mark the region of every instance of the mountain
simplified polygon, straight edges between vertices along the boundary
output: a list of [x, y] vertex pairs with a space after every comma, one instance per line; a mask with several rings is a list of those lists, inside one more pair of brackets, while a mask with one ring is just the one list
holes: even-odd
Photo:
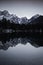
[[35, 32], [33, 33], [38, 32], [43, 32], [43, 16], [38, 14], [37, 14], [33, 16], [29, 19], [26, 18], [28, 17], [23, 17], [19, 18], [18, 16], [12, 14], [8, 14], [10, 13], [6, 10], [2, 11], [0, 11], [0, 31], [2, 34], [3, 30], [4, 32], [7, 31], [11, 30], [9, 31], [16, 30], [18, 32], [24, 32], [22, 31], [27, 32], [28, 30], [29, 34], [31, 32]]
[[27, 24], [29, 22], [27, 18], [25, 17], [20, 18], [17, 16], [12, 14], [8, 14], [10, 13], [6, 10], [2, 11], [0, 11], [0, 22], [2, 19], [6, 19], [8, 21], [9, 19], [10, 23], [22, 24]]
[[15, 16], [17, 15], [9, 14], [10, 13], [6, 10], [2, 11], [0, 11], [0, 22], [2, 19], [6, 19], [7, 22], [9, 19], [10, 23], [14, 23], [12, 22], [16, 23], [20, 23], [18, 21], [19, 17]]
[[0, 11], [0, 17], [1, 15], [8, 16], [10, 15], [8, 11], [6, 10], [2, 11]]
[[12, 14], [8, 14], [10, 13], [6, 10], [2, 11], [0, 11], [0, 21], [4, 19], [6, 19], [7, 22], [9, 19], [10, 23], [22, 24], [23, 24], [27, 23], [25, 22], [29, 20], [25, 17], [20, 18], [17, 16]]
[[32, 17], [29, 21], [30, 21], [30, 24], [38, 24], [43, 23], [43, 16], [38, 14], [36, 14], [36, 15]]
[[25, 17], [20, 18], [17, 16], [12, 14], [8, 14], [10, 13], [6, 10], [2, 11], [0, 11], [0, 22], [4, 17], [5, 19], [10, 21], [10, 23], [23, 24], [34, 24], [39, 23], [43, 23], [43, 16], [38, 14], [37, 14], [29, 19], [28, 19]]

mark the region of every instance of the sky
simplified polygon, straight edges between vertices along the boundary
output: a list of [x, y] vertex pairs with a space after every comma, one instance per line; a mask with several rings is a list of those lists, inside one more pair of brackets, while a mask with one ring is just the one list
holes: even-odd
[[7, 10], [8, 10], [10, 14], [15, 14], [19, 17], [27, 17], [28, 19], [37, 14], [43, 15], [43, 1], [41, 0], [0, 0], [0, 11]]

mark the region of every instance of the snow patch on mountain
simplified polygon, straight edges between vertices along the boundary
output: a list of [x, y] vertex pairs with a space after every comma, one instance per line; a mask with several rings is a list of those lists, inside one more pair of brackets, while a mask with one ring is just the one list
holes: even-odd
[[2, 11], [0, 11], [0, 19], [1, 21], [4, 17], [7, 21], [8, 19], [11, 23], [22, 24], [27, 24], [31, 22], [39, 17], [41, 16], [38, 14], [34, 15], [36, 16], [31, 17], [31, 19], [27, 19], [26, 17], [19, 18], [18, 16], [12, 14], [8, 14], [10, 13], [6, 10]]

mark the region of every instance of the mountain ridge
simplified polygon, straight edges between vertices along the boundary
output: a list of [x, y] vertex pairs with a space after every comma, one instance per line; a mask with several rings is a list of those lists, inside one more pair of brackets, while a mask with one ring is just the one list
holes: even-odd
[[4, 18], [7, 20], [9, 20], [11, 24], [13, 22], [17, 24], [28, 24], [28, 23], [32, 24], [32, 20], [33, 21], [37, 19], [42, 16], [43, 17], [42, 15], [37, 14], [33, 16], [29, 19], [26, 18], [28, 17], [23, 17], [19, 18], [18, 16], [12, 14], [8, 14], [10, 13], [6, 10], [2, 11], [0, 11], [0, 21]]

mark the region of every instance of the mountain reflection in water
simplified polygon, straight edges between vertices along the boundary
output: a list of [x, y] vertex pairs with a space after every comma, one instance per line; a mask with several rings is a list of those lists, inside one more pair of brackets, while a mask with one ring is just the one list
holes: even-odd
[[5, 33], [1, 34], [0, 35], [0, 65], [43, 65], [43, 35], [38, 33], [39, 34], [34, 33], [30, 34], [26, 33], [13, 33], [11, 34]]
[[37, 48], [40, 47], [42, 47], [43, 45], [43, 37], [41, 33], [41, 35], [39, 34], [40, 35], [36, 34], [23, 34], [25, 33], [22, 34], [18, 33], [20, 34], [14, 33], [10, 33], [12, 34], [4, 33], [6, 34], [2, 33], [4, 34], [0, 34], [0, 51], [1, 49], [6, 50], [10, 47], [13, 47], [14, 45], [14, 47], [19, 44], [23, 44], [24, 45], [28, 43], [29, 43], [33, 46]]

